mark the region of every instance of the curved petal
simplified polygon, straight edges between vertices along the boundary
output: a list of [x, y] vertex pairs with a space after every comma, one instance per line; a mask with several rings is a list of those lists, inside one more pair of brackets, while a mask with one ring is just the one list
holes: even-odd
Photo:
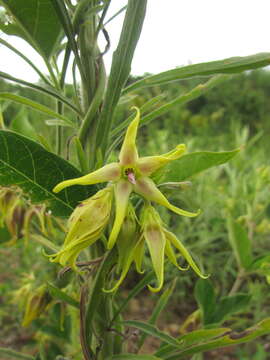
[[176, 256], [172, 247], [170, 243], [166, 237], [165, 253], [173, 265], [175, 265], [179, 270], [184, 271], [188, 270], [189, 269], [189, 265], [186, 267], [182, 267], [178, 264]]
[[138, 126], [140, 119], [140, 110], [136, 107], [132, 107], [132, 109], [135, 109], [137, 113], [135, 117], [130, 124], [127, 129], [123, 143], [121, 149], [119, 156], [119, 160], [121, 165], [126, 165], [135, 164], [138, 159], [138, 154], [136, 146], [136, 139]]
[[137, 179], [136, 183], [134, 186], [134, 191], [147, 199], [147, 200], [156, 202], [157, 203], [166, 207], [172, 211], [180, 215], [188, 217], [193, 217], [197, 216], [200, 212], [200, 210], [199, 210], [195, 213], [190, 212], [179, 208], [169, 203], [169, 202], [166, 198], [159, 190], [151, 179], [147, 177], [143, 177], [138, 179]]
[[191, 256], [188, 251], [179, 239], [172, 233], [164, 229], [164, 232], [167, 240], [173, 244], [180, 252], [186, 260], [190, 266], [195, 272], [197, 275], [204, 279], [208, 278], [210, 276], [208, 275], [204, 275], [196, 264]]
[[148, 286], [151, 291], [156, 292], [160, 291], [163, 285], [164, 279], [164, 255], [165, 249], [166, 239], [163, 232], [161, 227], [156, 224], [148, 225], [144, 231], [144, 237], [146, 241], [148, 247], [152, 262], [154, 270], [156, 274], [158, 282], [158, 286], [155, 288], [149, 285]]
[[108, 242], [107, 248], [110, 249], [114, 246], [116, 240], [122, 225], [124, 219], [126, 214], [129, 197], [132, 190], [132, 186], [128, 181], [121, 179], [115, 185], [115, 201], [116, 203], [115, 218], [113, 226]]
[[99, 169], [87, 175], [81, 177], [63, 181], [58, 184], [54, 187], [53, 192], [57, 193], [61, 191], [63, 189], [70, 186], [75, 185], [90, 185], [98, 183], [111, 181], [115, 181], [119, 179], [121, 174], [121, 169], [119, 163], [112, 163], [106, 165]]
[[139, 171], [143, 176], [148, 176], [160, 169], [161, 167], [165, 165], [171, 161], [175, 160], [182, 156], [186, 150], [186, 146], [183, 144], [179, 144], [176, 148], [169, 152], [165, 154], [158, 156], [153, 156], [143, 157], [138, 159], [136, 164]]

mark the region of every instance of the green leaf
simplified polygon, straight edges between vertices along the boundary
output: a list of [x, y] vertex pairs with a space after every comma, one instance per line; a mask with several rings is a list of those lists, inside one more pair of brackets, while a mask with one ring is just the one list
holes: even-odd
[[131, 354], [122, 354], [114, 355], [110, 357], [107, 357], [106, 360], [141, 360], [159, 360], [161, 359], [157, 357], [152, 355], [140, 355], [129, 353]]
[[173, 161], [164, 168], [164, 178], [161, 179], [164, 181], [169, 181], [176, 182], [183, 181], [187, 179], [192, 176], [212, 167], [220, 165], [225, 163], [232, 159], [239, 151], [237, 148], [236, 150], [224, 152], [196, 152], [185, 155], [180, 158], [180, 159]]
[[176, 339], [172, 337], [164, 332], [161, 331], [154, 326], [141, 321], [125, 320], [127, 321], [120, 322], [127, 326], [134, 327], [147, 334], [159, 339], [161, 341], [174, 346], [177, 347], [180, 345], [180, 342]]
[[68, 119], [54, 111], [47, 107], [41, 104], [27, 98], [17, 95], [11, 93], [1, 92], [0, 93], [0, 99], [8, 99], [20, 104], [25, 105], [33, 109], [51, 117], [54, 117], [60, 119], [68, 126], [74, 127], [74, 124]]
[[68, 295], [63, 291], [54, 285], [48, 282], [47, 283], [48, 289], [51, 296], [68, 304], [78, 309], [79, 309], [79, 302]]
[[212, 322], [212, 318], [215, 311], [216, 305], [216, 297], [214, 292], [214, 288], [209, 280], [205, 279], [200, 279], [196, 282], [195, 291], [195, 297], [200, 307], [202, 313], [203, 321], [204, 325], [211, 324]]
[[0, 77], [20, 84], [24, 86], [30, 87], [32, 89], [36, 91], [44, 93], [54, 98], [59, 100], [66, 105], [80, 116], [82, 115], [78, 109], [71, 103], [69, 101], [66, 97], [62, 96], [59, 92], [52, 88], [47, 86], [48, 87], [44, 87], [37, 85], [38, 84], [28, 82], [21, 79], [19, 79], [8, 74], [0, 71]]
[[[179, 343], [178, 349], [182, 349], [192, 346], [190, 345], [201, 343], [212, 339], [225, 334], [226, 333], [231, 330], [228, 328], [218, 328], [216, 329], [204, 329], [196, 330], [178, 337]], [[154, 354], [157, 356], [164, 358], [169, 354], [176, 351], [176, 348], [170, 345], [164, 345]]]
[[58, 119], [47, 119], [49, 120], [45, 120], [46, 125], [51, 126], [59, 126], [70, 127], [74, 128], [77, 126], [73, 123]]
[[166, 360], [174, 360], [185, 359], [189, 356], [206, 351], [212, 350], [235, 345], [251, 341], [260, 336], [262, 336], [270, 333], [270, 318], [266, 318], [257, 324], [243, 331], [238, 333], [233, 331], [225, 332], [227, 333], [216, 338], [205, 342], [199, 342], [180, 351], [175, 352], [174, 355], [166, 356]]
[[119, 307], [119, 308], [116, 309], [114, 316], [111, 322], [113, 323], [115, 319], [119, 316], [119, 314], [123, 312], [123, 311], [127, 306], [130, 300], [140, 293], [150, 282], [152, 280], [155, 278], [155, 274], [154, 271], [151, 271], [141, 279], [137, 285], [130, 291], [129, 292], [128, 296], [127, 296]]
[[[153, 325], [156, 324], [157, 320], [158, 320], [159, 316], [166, 306], [175, 288], [175, 282], [174, 280], [170, 287], [167, 288], [163, 293], [158, 300], [157, 304], [156, 304], [148, 322], [148, 323]], [[138, 349], [140, 349], [144, 343], [145, 340], [147, 336], [144, 332], [140, 338], [139, 342], [138, 343]]]
[[232, 74], [242, 72], [242, 71], [254, 69], [266, 66], [270, 64], [270, 53], [259, 53], [259, 54], [243, 57], [235, 57], [222, 60], [214, 61], [206, 63], [201, 63], [178, 68], [147, 77], [132, 84], [125, 89], [124, 89], [123, 93], [128, 93], [126, 92], [137, 90], [144, 87], [159, 85], [173, 81], [194, 77], [199, 76], [207, 76], [217, 74]]
[[86, 187], [73, 186], [58, 194], [52, 192], [53, 187], [58, 183], [64, 180], [81, 176], [81, 173], [69, 163], [56, 155], [47, 151], [43, 147], [31, 140], [16, 133], [0, 130], [0, 185], [6, 186], [17, 185], [23, 189], [26, 194], [30, 197], [33, 203], [45, 202], [55, 216], [68, 216], [79, 202], [88, 197], [95, 191], [95, 187], [91, 186]]
[[25, 108], [21, 108], [21, 109], [18, 113], [12, 120], [9, 128], [14, 131], [29, 138], [34, 140], [38, 140], [37, 132], [36, 131], [30, 122], [28, 118], [28, 116], [25, 110]]
[[230, 214], [229, 214], [227, 218], [227, 224], [229, 232], [229, 239], [235, 256], [239, 267], [241, 268], [248, 269], [253, 261], [251, 243], [247, 233], [245, 229], [238, 222], [234, 220]]
[[212, 319], [212, 323], [220, 323], [226, 319], [229, 316], [240, 311], [244, 310], [250, 302], [251, 298], [251, 295], [243, 294], [236, 294], [236, 295], [224, 297], [216, 304], [216, 309], [214, 314], [213, 315]]
[[34, 360], [35, 358], [33, 356], [20, 353], [11, 349], [0, 347], [0, 354], [3, 354], [11, 358], [15, 359], [30, 360]]
[[[27, 41], [44, 57], [48, 59], [53, 54], [54, 50], [60, 39], [61, 29], [61, 25], [55, 12], [54, 8], [48, 0], [1, 0], [2, 5], [10, 12], [15, 20], [13, 27], [16, 26], [13, 30]], [[10, 29], [6, 30], [10, 32]]]
[[103, 155], [105, 154], [114, 111], [117, 104], [120, 98], [122, 89], [126, 82], [130, 73], [132, 60], [137, 43], [141, 32], [146, 10], [146, 0], [129, 0], [119, 42], [116, 50], [113, 55], [111, 69], [108, 81], [108, 85], [97, 130], [97, 143], [100, 147]]

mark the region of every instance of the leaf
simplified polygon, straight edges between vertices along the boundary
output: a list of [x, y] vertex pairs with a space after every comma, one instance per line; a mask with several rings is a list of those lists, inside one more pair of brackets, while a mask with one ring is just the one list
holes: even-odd
[[227, 332], [224, 336], [220, 336], [215, 339], [204, 342], [199, 342], [180, 351], [175, 352], [174, 355], [166, 356], [166, 360], [174, 360], [185, 359], [189, 356], [206, 351], [212, 350], [235, 345], [251, 341], [260, 336], [267, 335], [270, 331], [270, 318], [266, 318], [257, 324], [243, 331], [238, 333], [233, 331]]
[[26, 194], [28, 194], [33, 203], [45, 202], [55, 216], [67, 216], [71, 213], [78, 202], [90, 196], [95, 190], [94, 186], [83, 187], [75, 186], [67, 189], [59, 194], [52, 193], [52, 190], [55, 185], [63, 180], [81, 176], [81, 173], [69, 163], [56, 155], [46, 150], [40, 145], [29, 139], [21, 135], [8, 131], [0, 130], [0, 185], [7, 186], [16, 185], [22, 188]]
[[176, 182], [183, 181], [194, 175], [199, 173], [214, 166], [217, 166], [225, 163], [232, 159], [239, 151], [237, 148], [236, 150], [224, 152], [196, 152], [182, 156], [180, 159], [173, 161], [169, 164], [163, 169], [165, 178], [166, 179], [162, 178], [163, 181], [167, 181]]
[[248, 269], [252, 263], [253, 259], [252, 256], [252, 252], [251, 243], [247, 233], [245, 229], [238, 222], [234, 220], [230, 214], [229, 214], [227, 218], [227, 224], [229, 232], [229, 240], [231, 245], [238, 264], [240, 268]]
[[106, 358], [106, 360], [141, 360], [161, 360], [161, 359], [155, 356], [151, 355], [140, 355], [129, 353], [131, 354], [120, 354], [111, 356]]
[[48, 87], [44, 87], [37, 85], [38, 84], [28, 82], [21, 79], [19, 79], [1, 71], [0, 72], [0, 77], [20, 84], [24, 86], [30, 87], [32, 89], [36, 91], [44, 93], [54, 98], [59, 100], [66, 105], [71, 109], [77, 114], [81, 116], [81, 114], [79, 110], [71, 103], [69, 101], [66, 97], [62, 96], [59, 92], [52, 88], [47, 86]]
[[28, 137], [33, 140], [38, 140], [38, 138], [37, 133], [32, 125], [29, 120], [27, 114], [25, 110], [25, 108], [21, 108], [17, 115], [12, 119], [9, 129], [27, 137]]
[[236, 295], [224, 297], [217, 303], [215, 313], [213, 314], [212, 323], [220, 323], [226, 319], [229, 316], [243, 310], [249, 304], [251, 299], [251, 295], [243, 294], [236, 294]]
[[[15, 22], [13, 25], [13, 31], [22, 37], [40, 53], [44, 57], [48, 59], [53, 54], [54, 50], [60, 39], [61, 29], [62, 28], [55, 11], [50, 1], [46, 0], [1, 0], [1, 2], [6, 9], [11, 13]], [[10, 29], [6, 30], [10, 32]]]
[[47, 282], [48, 289], [51, 296], [64, 302], [78, 309], [79, 309], [79, 302], [68, 295], [63, 291], [54, 285], [49, 282]]
[[[192, 346], [190, 345], [201, 343], [212, 339], [225, 334], [226, 333], [232, 329], [226, 328], [217, 328], [215, 329], [205, 329], [195, 330], [191, 332], [178, 337], [179, 343], [178, 349], [182, 349]], [[176, 348], [170, 345], [164, 345], [154, 354], [157, 356], [164, 358], [169, 354], [176, 351]]]
[[[156, 324], [157, 321], [159, 316], [166, 306], [175, 288], [175, 282], [174, 280], [170, 287], [167, 288], [163, 293], [158, 300], [158, 301], [153, 310], [149, 320], [148, 323], [153, 325]], [[141, 335], [141, 336], [138, 343], [138, 349], [140, 349], [144, 343], [145, 340], [147, 336], [145, 333]]]
[[206, 279], [205, 280], [201, 279], [200, 279], [196, 282], [195, 291], [195, 297], [200, 307], [202, 314], [204, 326], [212, 323], [212, 318], [215, 311], [216, 305], [216, 297], [214, 291], [214, 289], [210, 281]]
[[111, 69], [108, 81], [107, 90], [105, 96], [102, 110], [97, 129], [97, 143], [100, 147], [104, 156], [107, 145], [108, 136], [110, 131], [114, 110], [120, 98], [122, 90], [127, 80], [130, 73], [132, 60], [137, 43], [141, 32], [146, 10], [146, 0], [129, 0], [119, 42], [116, 50], [113, 55]]
[[27, 98], [15, 94], [3, 92], [0, 92], [0, 99], [8, 99], [20, 104], [25, 105], [46, 115], [60, 119], [68, 126], [74, 127], [74, 124], [68, 119], [54, 111], [47, 107], [41, 104]]
[[140, 293], [150, 282], [152, 280], [155, 278], [155, 274], [154, 271], [151, 271], [141, 279], [135, 287], [130, 291], [129, 292], [128, 296], [124, 299], [121, 305], [115, 311], [114, 316], [112, 320], [112, 323], [119, 315], [119, 314], [123, 312], [123, 311], [127, 306], [130, 300]]
[[47, 119], [49, 120], [45, 120], [45, 123], [49, 126], [59, 126], [70, 127], [75, 128], [75, 124], [66, 122], [66, 121], [58, 119]]
[[270, 53], [260, 53], [254, 55], [243, 57], [238, 57], [228, 58], [223, 60], [213, 61], [212, 62], [195, 64], [166, 71], [155, 75], [149, 76], [132, 84], [124, 89], [123, 94], [128, 92], [137, 90], [141, 88], [150, 86], [159, 85], [173, 81], [194, 77], [199, 76], [207, 76], [217, 74], [232, 74], [242, 72], [242, 71], [254, 69], [266, 66], [270, 64]]
[[34, 360], [35, 358], [33, 356], [21, 353], [8, 348], [6, 348], [0, 347], [0, 354], [2, 354], [6, 355], [11, 358], [15, 359], [30, 360]]
[[172, 337], [164, 332], [161, 331], [154, 326], [150, 324], [140, 321], [131, 320], [127, 320], [122, 322], [120, 322], [127, 326], [134, 327], [147, 334], [159, 339], [161, 341], [174, 346], [177, 347], [180, 345], [180, 342], [176, 339]]

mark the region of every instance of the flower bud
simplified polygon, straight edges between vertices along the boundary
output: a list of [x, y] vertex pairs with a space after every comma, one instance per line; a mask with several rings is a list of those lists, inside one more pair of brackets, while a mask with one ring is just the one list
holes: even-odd
[[52, 262], [58, 262], [65, 267], [66, 263], [74, 268], [76, 259], [81, 251], [92, 244], [101, 237], [103, 231], [108, 222], [111, 210], [112, 194], [112, 187], [108, 187], [99, 191], [93, 196], [79, 204], [75, 209], [71, 215], [68, 222], [68, 233], [64, 242], [63, 247], [59, 252], [50, 256]]

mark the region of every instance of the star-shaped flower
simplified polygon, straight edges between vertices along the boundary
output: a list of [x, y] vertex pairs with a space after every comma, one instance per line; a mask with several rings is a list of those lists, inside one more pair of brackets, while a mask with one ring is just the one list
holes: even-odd
[[128, 127], [119, 156], [119, 162], [110, 163], [95, 171], [87, 175], [77, 178], [64, 181], [58, 184], [52, 191], [58, 192], [65, 188], [76, 184], [83, 185], [90, 185], [105, 182], [113, 182], [114, 186], [115, 204], [115, 217], [113, 227], [110, 234], [107, 247], [110, 249], [114, 246], [126, 214], [129, 198], [132, 191], [133, 191], [148, 200], [164, 206], [177, 214], [189, 217], [197, 216], [200, 212], [192, 213], [179, 208], [171, 204], [163, 194], [159, 190], [150, 176], [162, 167], [171, 161], [175, 160], [182, 156], [186, 149], [185, 145], [181, 144], [171, 151], [165, 154], [158, 156], [139, 157], [136, 145], [136, 139], [138, 127], [140, 119], [140, 112], [138, 108], [134, 107], [136, 111], [136, 115], [134, 119]]

